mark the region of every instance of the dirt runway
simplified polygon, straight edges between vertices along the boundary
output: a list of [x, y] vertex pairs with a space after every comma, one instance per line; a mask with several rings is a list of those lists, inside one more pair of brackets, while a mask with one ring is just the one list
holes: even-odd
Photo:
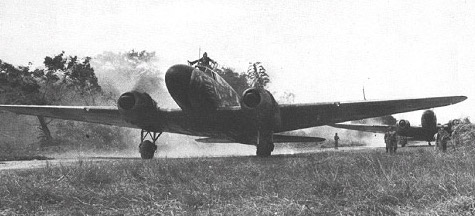
[[[0, 171], [11, 170], [23, 170], [43, 168], [49, 166], [66, 166], [75, 164], [79, 161], [97, 161], [97, 162], [109, 160], [141, 160], [140, 156], [137, 152], [131, 158], [130, 154], [113, 154], [115, 155], [107, 154], [94, 154], [93, 156], [89, 156], [85, 153], [78, 155], [77, 154], [53, 156], [53, 159], [43, 160], [34, 160], [12, 161], [4, 161], [0, 162]], [[279, 157], [304, 155], [313, 153], [329, 151], [351, 151], [367, 149], [375, 149], [375, 147], [361, 146], [363, 147], [343, 147], [336, 150], [332, 148], [297, 148], [293, 149], [285, 148], [276, 148], [273, 153], [273, 156]], [[254, 156], [254, 153], [249, 153], [237, 155], [221, 155], [191, 156], [177, 156], [165, 155], [158, 153], [156, 157], [160, 159], [167, 158], [187, 158], [210, 157], [247, 157]]]

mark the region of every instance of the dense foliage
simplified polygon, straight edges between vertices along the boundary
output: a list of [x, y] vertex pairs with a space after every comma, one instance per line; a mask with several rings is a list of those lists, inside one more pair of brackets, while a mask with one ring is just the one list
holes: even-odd
[[218, 74], [229, 84], [234, 88], [238, 95], [242, 95], [243, 92], [247, 89], [251, 87], [248, 83], [248, 79], [246, 74], [244, 73], [239, 73], [235, 72], [235, 70], [231, 68], [223, 68], [222, 70], [218, 70]]
[[[92, 57], [80, 58], [76, 56], [66, 56], [63, 51], [57, 55], [44, 57], [44, 67], [33, 69], [29, 67], [16, 67], [0, 60], [0, 104], [26, 104], [49, 105], [84, 105], [88, 106], [101, 105], [113, 105], [118, 94], [110, 89], [104, 90], [101, 86], [91, 63]], [[114, 127], [94, 124], [47, 119], [38, 115], [37, 122], [39, 130], [38, 136], [40, 140], [41, 146], [60, 145], [77, 145], [77, 143], [88, 144], [95, 148], [126, 147], [122, 142], [121, 130]], [[149, 61], [153, 53], [132, 51], [127, 54], [127, 59], [133, 61], [135, 65], [140, 65], [144, 62]], [[32, 125], [32, 118], [25, 118], [2, 126], [6, 130], [16, 131], [23, 124]], [[2, 146], [13, 146], [9, 142], [18, 142], [23, 137], [13, 137], [13, 139], [7, 139], [1, 142]]]
[[253, 63], [250, 63], [247, 73], [249, 87], [250, 86], [258, 88], [265, 88], [270, 81], [269, 75], [268, 75], [266, 70], [263, 66], [261, 62], [257, 62]]

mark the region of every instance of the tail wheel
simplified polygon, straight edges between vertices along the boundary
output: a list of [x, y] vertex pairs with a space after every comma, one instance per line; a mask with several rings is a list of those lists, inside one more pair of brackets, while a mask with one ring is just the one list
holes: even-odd
[[148, 140], [144, 140], [139, 146], [139, 150], [142, 159], [152, 159], [156, 150], [157, 150], [157, 146], [155, 144]]

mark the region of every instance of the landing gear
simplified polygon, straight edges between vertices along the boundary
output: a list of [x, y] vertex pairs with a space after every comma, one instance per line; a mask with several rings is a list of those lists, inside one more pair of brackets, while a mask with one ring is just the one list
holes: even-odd
[[267, 157], [271, 155], [271, 153], [274, 149], [273, 137], [273, 132], [271, 131], [266, 132], [260, 131], [258, 132], [257, 143], [257, 148], [256, 155], [260, 157]]
[[257, 145], [257, 150], [256, 152], [257, 156], [262, 157], [267, 157], [271, 155], [271, 153], [274, 149], [274, 144], [272, 143], [268, 143], [266, 144], [262, 143]]
[[[158, 132], [152, 132], [144, 130], [142, 130], [141, 133], [141, 142], [139, 146], [139, 150], [142, 159], [152, 159], [156, 150], [157, 150], [157, 146], [155, 143], [162, 133], [162, 132], [156, 133]], [[153, 140], [152, 141], [148, 140], [144, 140], [148, 137], [146, 136], [151, 136], [149, 137]]]

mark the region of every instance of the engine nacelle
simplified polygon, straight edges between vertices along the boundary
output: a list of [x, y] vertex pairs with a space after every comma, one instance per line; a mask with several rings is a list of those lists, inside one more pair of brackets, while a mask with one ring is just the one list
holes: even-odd
[[151, 131], [160, 131], [161, 127], [160, 114], [159, 109], [156, 102], [151, 98], [149, 94], [135, 91], [131, 91], [125, 93], [120, 96], [117, 103], [118, 105], [119, 112], [122, 116], [126, 122], [136, 125], [144, 129]]
[[436, 132], [437, 130], [437, 119], [435, 113], [431, 110], [428, 110], [424, 111], [421, 117], [421, 126], [427, 131]]
[[410, 128], [410, 122], [407, 120], [401, 119], [403, 120], [399, 120], [397, 124], [398, 131], [404, 131]]
[[461, 124], [461, 120], [459, 119], [452, 119], [454, 120], [450, 120], [449, 123], [450, 126], [456, 126], [460, 124]]
[[267, 99], [265, 90], [261, 89], [254, 88], [250, 88], [250, 89], [245, 90], [242, 97], [241, 106], [244, 108], [250, 109], [254, 109], [258, 107], [260, 105], [267, 102], [262, 102], [266, 99]]
[[260, 88], [251, 88], [244, 91], [241, 101], [241, 106], [243, 110], [256, 118], [257, 122], [259, 122], [261, 128], [267, 128], [270, 130], [276, 130], [281, 125], [280, 112], [278, 105], [273, 96], [270, 92], [264, 89]]

